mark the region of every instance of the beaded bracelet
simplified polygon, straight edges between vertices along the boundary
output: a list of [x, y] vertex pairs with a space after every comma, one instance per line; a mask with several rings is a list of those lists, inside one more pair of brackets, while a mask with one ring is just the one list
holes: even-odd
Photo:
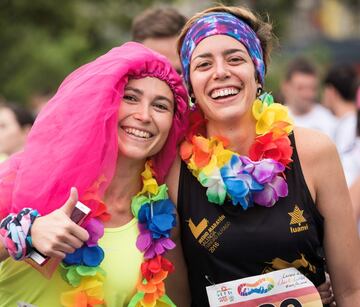
[[22, 260], [30, 255], [33, 249], [31, 238], [31, 228], [36, 218], [41, 215], [37, 211], [30, 208], [23, 208], [17, 215], [12, 213], [3, 219], [0, 224], [0, 238], [2, 239], [4, 246], [8, 251], [10, 256], [16, 260]]

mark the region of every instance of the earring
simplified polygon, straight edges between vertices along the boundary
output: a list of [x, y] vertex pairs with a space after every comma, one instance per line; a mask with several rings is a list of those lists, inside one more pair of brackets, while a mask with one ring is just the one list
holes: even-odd
[[191, 94], [190, 97], [190, 106], [194, 106], [196, 104], [196, 100], [194, 94]]
[[262, 94], [263, 90], [261, 86], [260, 85], [257, 89], [256, 93], [256, 97], [258, 97]]

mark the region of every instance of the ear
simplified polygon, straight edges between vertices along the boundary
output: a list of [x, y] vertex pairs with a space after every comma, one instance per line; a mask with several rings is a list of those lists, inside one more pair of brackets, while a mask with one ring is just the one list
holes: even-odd
[[329, 88], [329, 93], [336, 99], [342, 98], [341, 97], [341, 96], [338, 91], [334, 86], [330, 85]]
[[323, 89], [323, 96], [326, 96], [326, 98], [328, 101], [328, 103], [333, 100], [334, 100], [335, 97], [336, 99], [337, 93], [337, 92], [335, 88], [331, 85], [325, 85]]

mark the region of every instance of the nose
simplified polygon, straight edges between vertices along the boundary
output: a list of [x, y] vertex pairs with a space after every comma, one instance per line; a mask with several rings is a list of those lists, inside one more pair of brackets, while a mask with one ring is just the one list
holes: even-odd
[[149, 106], [141, 104], [141, 106], [140, 104], [134, 114], [134, 118], [139, 121], [146, 123], [150, 122], [151, 120], [151, 111]]
[[224, 80], [230, 77], [230, 72], [228, 68], [229, 67], [226, 67], [225, 63], [221, 62], [217, 62], [215, 66], [214, 76], [213, 74], [213, 76], [215, 80]]

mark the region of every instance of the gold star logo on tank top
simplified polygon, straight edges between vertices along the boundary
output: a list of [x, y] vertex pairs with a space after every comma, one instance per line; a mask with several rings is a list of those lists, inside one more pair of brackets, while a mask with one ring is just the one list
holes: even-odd
[[288, 212], [288, 213], [291, 218], [289, 225], [290, 232], [293, 233], [297, 233], [305, 231], [307, 231], [309, 227], [307, 221], [303, 215], [304, 214], [304, 210], [301, 210], [298, 205], [295, 205], [294, 209], [292, 212]]

